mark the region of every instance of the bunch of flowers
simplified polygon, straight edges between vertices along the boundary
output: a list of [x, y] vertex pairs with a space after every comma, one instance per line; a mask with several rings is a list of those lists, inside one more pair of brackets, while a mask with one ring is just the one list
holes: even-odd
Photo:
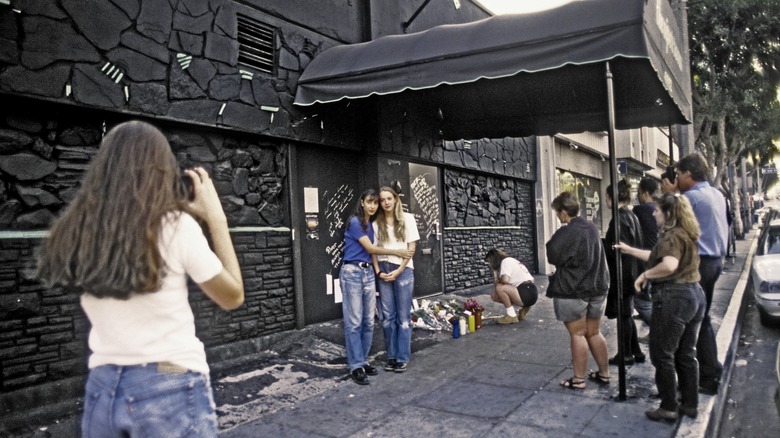
[[471, 298], [465, 302], [464, 306], [464, 310], [468, 311], [472, 313], [479, 311], [479, 312], [484, 311], [484, 307], [478, 303], [475, 299]]
[[450, 318], [461, 310], [457, 301], [453, 300], [441, 302], [422, 299], [418, 308], [412, 312], [412, 321], [413, 327], [432, 331], [451, 330]]

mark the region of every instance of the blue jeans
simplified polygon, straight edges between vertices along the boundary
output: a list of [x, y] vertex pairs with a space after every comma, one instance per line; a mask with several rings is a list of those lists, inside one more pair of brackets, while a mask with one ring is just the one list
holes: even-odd
[[706, 301], [706, 309], [704, 319], [701, 325], [697, 347], [697, 358], [699, 362], [700, 377], [701, 383], [705, 386], [717, 388], [720, 381], [723, 366], [718, 360], [716, 338], [709, 314], [714, 292], [715, 285], [722, 272], [722, 258], [718, 257], [713, 257], [701, 256], [699, 268], [701, 279], [699, 283], [703, 289]]
[[676, 412], [678, 408], [677, 389], [679, 385], [682, 406], [695, 409], [698, 405], [699, 368], [696, 357], [696, 345], [701, 323], [705, 315], [706, 301], [702, 289], [698, 283], [676, 284], [672, 283], [666, 284], [653, 284], [653, 307], [650, 331], [650, 353], [652, 364], [656, 367], [655, 379], [661, 401], [661, 408], [667, 410]]
[[638, 294], [634, 297], [634, 306], [638, 313], [642, 321], [649, 326], [650, 324], [652, 312], [652, 299], [643, 291], [642, 293]]
[[342, 304], [344, 333], [348, 365], [350, 372], [367, 364], [367, 358], [371, 348], [374, 326], [374, 316], [376, 308], [376, 282], [372, 264], [366, 269], [354, 264], [344, 263], [339, 276], [343, 298]]
[[[411, 339], [412, 335], [411, 318], [411, 312], [414, 283], [414, 276], [413, 269], [406, 268], [394, 282], [388, 282], [380, 280], [377, 282], [379, 291], [382, 323], [388, 359], [394, 359], [399, 362], [408, 363], [411, 355]], [[390, 272], [396, 270], [400, 265], [387, 262], [380, 262], [380, 268], [382, 272]]]
[[190, 371], [175, 373], [157, 370], [157, 364], [128, 366], [104, 365], [90, 370], [86, 386], [82, 427], [82, 437], [143, 437], [147, 436], [168, 437], [216, 437], [218, 427], [214, 401], [208, 376]]

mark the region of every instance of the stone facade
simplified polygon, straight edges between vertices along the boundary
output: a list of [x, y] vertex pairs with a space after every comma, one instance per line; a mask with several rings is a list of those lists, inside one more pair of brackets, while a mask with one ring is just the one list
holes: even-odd
[[[121, 116], [51, 104], [42, 112], [34, 101], [12, 97], [0, 111], [0, 281], [0, 415], [25, 411], [47, 404], [64, 403], [58, 410], [77, 407], [72, 400], [82, 396], [86, 368], [88, 323], [78, 303], [78, 293], [60, 288], [46, 289], [38, 282], [35, 272], [35, 252], [50, 222], [74, 195], [103, 134], [103, 123], [109, 126], [122, 120]], [[204, 166], [212, 175], [228, 216], [234, 244], [245, 280], [245, 304], [233, 312], [222, 311], [192, 284], [191, 299], [198, 336], [205, 343], [209, 359], [227, 360], [246, 353], [246, 345], [259, 337], [295, 328], [291, 233], [286, 230], [289, 225], [287, 198], [287, 147], [238, 133], [227, 133], [169, 124], [156, 123], [168, 137], [182, 166]], [[3, 422], [13, 422], [15, 417], [7, 417]]]
[[[5, 427], [48, 404], [60, 415], [77, 411], [86, 369], [88, 323], [79, 307], [77, 292], [44, 289], [34, 276], [34, 254], [47, 227], [73, 197], [106, 129], [133, 117], [148, 120], [164, 131], [181, 166], [203, 165], [212, 176], [228, 216], [246, 287], [246, 304], [234, 312], [222, 312], [193, 288], [192, 299], [199, 334], [212, 364], [255, 352], [266, 335], [296, 328], [291, 207], [289, 152], [299, 144], [328, 146], [370, 162], [379, 153], [439, 167], [444, 174], [444, 268], [447, 291], [489, 282], [481, 257], [490, 247], [501, 247], [524, 261], [534, 250], [531, 192], [537, 169], [533, 139], [509, 139], [442, 142], [435, 109], [389, 98], [381, 106], [371, 99], [303, 109], [292, 106], [297, 80], [311, 59], [330, 47], [403, 31], [398, 26], [421, 6], [419, 1], [367, 2], [320, 0], [314, 15], [307, 0], [111, 0], [11, 0], [11, 6], [0, 6], [0, 186], [0, 413]], [[274, 73], [263, 73], [239, 64], [238, 14], [270, 24], [274, 29]], [[409, 31], [423, 30], [439, 24], [472, 21], [486, 16], [485, 12], [467, 1], [458, 10], [450, 4], [432, 2]]]
[[528, 206], [533, 205], [533, 188], [530, 182], [449, 169], [445, 173], [445, 202], [447, 206], [446, 221], [444, 232], [444, 247], [445, 283], [447, 291], [487, 284], [493, 281], [490, 272], [484, 262], [484, 255], [492, 248], [502, 249], [525, 264], [533, 272], [537, 272], [534, 210]]

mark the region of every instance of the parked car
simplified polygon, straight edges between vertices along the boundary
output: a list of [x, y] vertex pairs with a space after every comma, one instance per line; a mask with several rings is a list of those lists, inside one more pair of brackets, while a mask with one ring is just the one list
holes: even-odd
[[780, 319], [780, 219], [768, 219], [768, 225], [763, 228], [758, 241], [758, 247], [754, 256], [751, 268], [751, 277], [753, 294], [758, 308], [762, 324], [769, 326]]

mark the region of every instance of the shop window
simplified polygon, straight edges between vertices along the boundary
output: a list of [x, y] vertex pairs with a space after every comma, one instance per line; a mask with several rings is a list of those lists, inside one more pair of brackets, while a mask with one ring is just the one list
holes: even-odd
[[591, 221], [600, 229], [602, 225], [601, 200], [601, 185], [600, 180], [560, 169], [557, 169], [559, 193], [567, 191], [573, 193], [579, 202], [580, 206], [580, 216]]

